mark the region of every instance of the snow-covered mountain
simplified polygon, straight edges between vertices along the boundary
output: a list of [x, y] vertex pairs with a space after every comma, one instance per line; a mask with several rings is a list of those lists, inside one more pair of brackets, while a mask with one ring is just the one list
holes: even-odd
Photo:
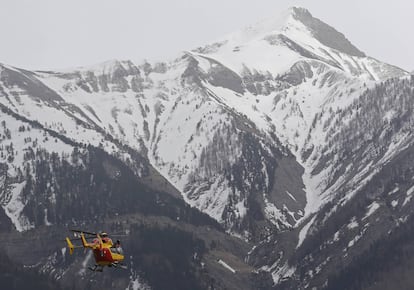
[[[249, 260], [255, 267], [271, 273], [276, 284], [291, 276], [292, 287], [320, 286], [326, 282], [329, 271], [322, 271], [338, 248], [326, 250], [327, 260], [312, 263], [313, 232], [328, 231], [334, 237], [318, 241], [331, 246], [343, 236], [349, 238], [348, 247], [339, 249], [345, 252], [380, 224], [371, 220], [390, 202], [392, 209], [409, 204], [411, 200], [410, 184], [399, 185], [381, 184], [381, 190], [372, 193], [370, 185], [412, 146], [413, 77], [403, 70], [370, 57], [358, 49], [342, 34], [301, 8], [291, 8], [279, 17], [266, 20], [226, 36], [211, 44], [188, 51], [170, 62], [134, 64], [130, 61], [110, 61], [90, 67], [58, 71], [29, 71], [5, 65], [0, 65], [0, 99], [2, 127], [1, 155], [0, 200], [5, 213], [17, 231], [25, 231], [42, 224], [49, 226], [59, 221], [49, 217], [53, 207], [44, 206], [42, 218], [32, 219], [25, 214], [28, 203], [27, 177], [35, 174], [26, 154], [35, 147], [69, 156], [75, 148], [87, 144], [104, 150], [131, 168], [137, 177], [149, 179], [152, 173], [157, 172], [171, 192], [177, 190], [184, 201], [215, 219], [229, 232], [259, 246], [249, 254]], [[404, 201], [381, 196], [388, 189], [394, 193], [408, 194]], [[294, 265], [299, 252], [310, 262], [304, 266]], [[51, 181], [48, 199], [53, 201], [59, 191]], [[363, 211], [351, 216], [351, 204], [362, 204]], [[344, 222], [326, 229], [339, 212]], [[75, 167], [80, 160], [71, 158], [70, 163]], [[297, 279], [307, 266], [304, 280]], [[388, 226], [387, 231], [398, 227], [396, 223]], [[368, 193], [369, 201], [358, 201]], [[272, 248], [275, 243], [281, 246], [277, 252]], [[317, 278], [319, 272], [326, 276]], [[406, 219], [412, 214], [407, 210]]]

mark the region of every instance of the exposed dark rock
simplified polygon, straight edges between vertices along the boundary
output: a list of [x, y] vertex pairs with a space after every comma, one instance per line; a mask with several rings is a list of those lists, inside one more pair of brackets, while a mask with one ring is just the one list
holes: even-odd
[[309, 11], [303, 8], [293, 8], [294, 13], [293, 15], [297, 20], [301, 21], [304, 25], [310, 29], [315, 38], [321, 42], [322, 44], [353, 56], [364, 57], [366, 55], [354, 46], [344, 35], [325, 23], [314, 17], [309, 13]]

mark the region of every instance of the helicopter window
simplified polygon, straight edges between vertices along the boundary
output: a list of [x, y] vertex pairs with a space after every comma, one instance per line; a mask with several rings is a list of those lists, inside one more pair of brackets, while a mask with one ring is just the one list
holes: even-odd
[[111, 251], [112, 253], [123, 254], [123, 250], [122, 250], [121, 246], [117, 246], [119, 247], [111, 247]]

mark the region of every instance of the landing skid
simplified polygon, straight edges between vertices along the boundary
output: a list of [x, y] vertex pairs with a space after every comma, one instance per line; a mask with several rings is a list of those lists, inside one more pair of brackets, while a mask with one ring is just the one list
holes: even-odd
[[[94, 265], [93, 267], [91, 266], [88, 267], [88, 269], [94, 272], [103, 272], [103, 269], [104, 267], [100, 265]], [[113, 263], [107, 266], [112, 267], [126, 270], [128, 269], [126, 265], [121, 264], [117, 263]]]
[[88, 269], [94, 272], [103, 272], [103, 267], [98, 265], [94, 265], [94, 267], [91, 267], [93, 266], [88, 267]]
[[127, 266], [124, 265], [119, 263], [113, 263], [110, 265], [116, 268], [127, 270]]

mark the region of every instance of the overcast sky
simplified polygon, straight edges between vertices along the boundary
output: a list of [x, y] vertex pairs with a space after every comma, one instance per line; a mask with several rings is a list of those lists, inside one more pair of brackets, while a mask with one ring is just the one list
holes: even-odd
[[414, 70], [414, 0], [348, 0], [344, 1], [320, 0], [208, 0], [20, 0], [0, 0], [0, 62], [28, 69], [43, 69], [64, 68], [94, 64], [110, 59], [155, 60], [167, 60], [176, 56], [180, 51], [187, 50], [206, 44], [228, 33], [239, 29], [265, 18], [276, 17], [284, 10], [291, 6], [299, 6], [307, 8], [313, 15], [344, 33], [351, 42], [368, 55], [389, 63], [397, 65], [409, 71]]

